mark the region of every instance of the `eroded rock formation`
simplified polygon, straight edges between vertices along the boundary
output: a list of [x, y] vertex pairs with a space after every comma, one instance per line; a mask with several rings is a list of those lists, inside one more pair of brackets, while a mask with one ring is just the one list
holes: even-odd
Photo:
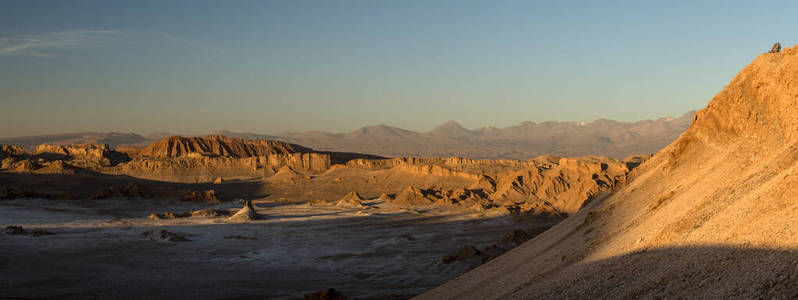
[[256, 220], [260, 218], [260, 217], [255, 210], [252, 204], [251, 200], [247, 200], [243, 208], [230, 217], [229, 220], [234, 221], [247, 221]]
[[275, 154], [306, 153], [313, 151], [312, 150], [301, 146], [278, 141], [266, 140], [247, 140], [216, 135], [201, 137], [188, 137], [172, 136], [154, 143], [140, 150], [138, 155], [144, 157], [171, 158], [195, 154], [203, 156], [211, 156], [234, 157], [238, 158], [258, 156], [265, 156]]
[[[243, 140], [216, 136], [190, 138], [169, 137], [132, 154], [118, 152], [105, 145], [73, 145], [63, 146], [41, 145], [29, 154], [13, 146], [0, 148], [3, 169], [26, 174], [99, 174], [128, 176], [142, 179], [180, 183], [215, 183], [223, 187], [229, 178], [261, 178], [275, 190], [302, 190], [301, 186], [308, 184], [325, 189], [347, 188], [356, 194], [364, 192], [371, 198], [386, 193], [395, 197], [382, 197], [378, 202], [398, 206], [446, 206], [466, 208], [492, 216], [520, 213], [561, 217], [575, 213], [586, 201], [625, 182], [629, 171], [642, 160], [637, 156], [626, 161], [603, 157], [562, 158], [551, 156], [543, 156], [528, 160], [480, 160], [461, 158], [370, 158], [366, 155], [319, 152], [283, 142]], [[219, 201], [213, 191], [190, 189], [176, 190], [160, 185], [144, 185], [129, 183], [115, 185], [93, 192], [92, 199], [119, 197], [136, 198], [165, 198], [203, 202]], [[314, 201], [360, 208], [364, 198], [359, 195], [345, 201], [328, 197], [325, 191], [312, 200], [305, 194], [284, 196], [286, 202], [303, 202]]]

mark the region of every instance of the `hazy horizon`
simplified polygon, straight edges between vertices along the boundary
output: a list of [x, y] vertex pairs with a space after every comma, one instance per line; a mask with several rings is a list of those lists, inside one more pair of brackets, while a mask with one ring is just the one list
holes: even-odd
[[[207, 135], [221, 131], [227, 131], [237, 133], [249, 133], [267, 135], [278, 135], [288, 133], [296, 133], [320, 131], [335, 134], [344, 134], [368, 127], [385, 126], [409, 130], [409, 129], [389, 124], [363, 124], [363, 125], [352, 129], [340, 131], [326, 131], [322, 129], [313, 129], [301, 131], [291, 130], [286, 130], [278, 132], [265, 132], [241, 130], [236, 130], [228, 128], [219, 128], [210, 130], [206, 132], [182, 132], [166, 130], [147, 132], [135, 131], [106, 131], [100, 130], [52, 132], [39, 134], [12, 136], [0, 136], [1, 139], [55, 135], [83, 133], [106, 133], [137, 134], [144, 137], [152, 135], [168, 134], [172, 135], [193, 136], [202, 136]], [[420, 133], [427, 133], [444, 124], [454, 121], [463, 127], [468, 130], [477, 130], [488, 126], [501, 129], [520, 125], [526, 122], [533, 122], [537, 124], [548, 122], [577, 123], [582, 122], [588, 124], [603, 119], [621, 122], [632, 123], [646, 121], [655, 121], [660, 119], [669, 118], [675, 119], [698, 110], [696, 109], [685, 112], [684, 114], [671, 116], [663, 116], [655, 118], [625, 121], [602, 118], [586, 121], [564, 120], [565, 121], [555, 120], [542, 120], [538, 122], [528, 120], [506, 126], [499, 127], [489, 124], [477, 127], [467, 127], [456, 120], [446, 120], [430, 128], [419, 130], [411, 130]]]
[[470, 129], [489, 125], [502, 128], [528, 121], [589, 121], [602, 118], [628, 122], [678, 116], [704, 106], [742, 67], [779, 40], [785, 47], [794, 44], [793, 1], [763, 5], [743, 2], [695, 3], [689, 2], [645, 4], [633, 2], [586, 3], [473, 2], [469, 1], [421, 2], [238, 2], [234, 3], [189, 1], [72, 1], [6, 2], [0, 9], [0, 138], [76, 132], [113, 132], [202, 134], [219, 130], [272, 134], [288, 131], [348, 132], [364, 126], [382, 124], [423, 132], [452, 119]]

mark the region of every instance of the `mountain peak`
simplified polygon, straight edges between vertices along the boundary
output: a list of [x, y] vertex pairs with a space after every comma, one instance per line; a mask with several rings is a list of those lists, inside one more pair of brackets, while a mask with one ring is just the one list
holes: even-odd
[[474, 135], [474, 132], [464, 128], [457, 122], [453, 120], [450, 120], [433, 129], [431, 132], [433, 135], [437, 135], [454, 137], [467, 136]]

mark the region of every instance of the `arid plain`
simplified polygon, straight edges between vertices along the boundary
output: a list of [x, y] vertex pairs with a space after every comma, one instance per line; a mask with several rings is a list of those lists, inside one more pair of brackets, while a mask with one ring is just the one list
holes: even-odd
[[348, 296], [362, 299], [407, 298], [422, 293], [508, 251], [578, 211], [589, 200], [603, 197], [626, 182], [630, 171], [650, 156], [642, 155], [620, 159], [597, 156], [571, 157], [541, 156], [526, 160], [482, 160], [456, 157], [442, 158], [387, 158], [374, 155], [343, 152], [317, 151], [295, 144], [271, 140], [252, 140], [213, 135], [201, 137], [169, 136], [144, 147], [81, 143], [2, 146], [2, 225], [7, 228], [0, 251], [4, 255], [2, 296], [73, 298], [126, 296], [140, 298], [180, 297], [199, 298], [295, 298], [332, 287]]

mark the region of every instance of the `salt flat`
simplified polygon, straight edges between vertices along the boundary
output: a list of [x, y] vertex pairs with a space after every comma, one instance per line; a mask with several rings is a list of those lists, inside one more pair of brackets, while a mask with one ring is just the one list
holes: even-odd
[[[229, 221], [225, 218], [184, 218], [153, 220], [146, 217], [152, 212], [203, 209], [234, 209], [242, 206], [243, 202], [204, 204], [151, 200], [66, 200], [20, 199], [0, 202], [0, 226], [19, 225], [29, 231], [42, 228], [53, 235], [0, 235], [0, 277], [4, 278], [0, 287], [2, 297], [69, 298], [154, 298], [267, 298], [284, 299], [299, 298], [305, 293], [332, 287], [359, 298], [406, 298], [432, 288], [468, 270], [469, 266], [460, 263], [442, 264], [441, 257], [463, 245], [488, 246], [512, 229], [551, 225], [551, 221], [515, 217], [479, 218], [474, 212], [451, 208], [411, 209], [379, 206], [366, 210], [255, 201], [255, 208], [263, 219], [241, 223]], [[191, 241], [169, 242], [140, 237], [142, 233], [152, 229], [165, 230], [184, 236]]]

